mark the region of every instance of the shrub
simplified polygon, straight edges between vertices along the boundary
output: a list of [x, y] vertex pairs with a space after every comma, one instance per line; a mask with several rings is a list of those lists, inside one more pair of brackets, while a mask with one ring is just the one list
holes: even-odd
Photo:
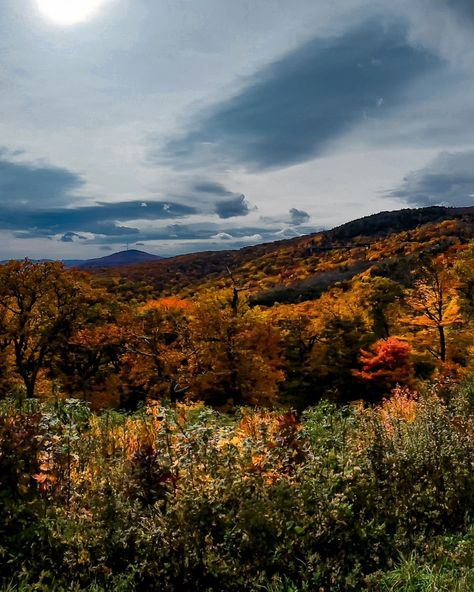
[[132, 414], [91, 414], [83, 404], [68, 402], [52, 407], [39, 403], [29, 410], [4, 403], [1, 409], [0, 437], [2, 504], [9, 518], [2, 527], [2, 557], [8, 568], [2, 572], [3, 589], [199, 591], [318, 591], [395, 590], [468, 589], [472, 581], [474, 482], [474, 424], [468, 383], [441, 400], [434, 389], [417, 397], [401, 389], [378, 407], [338, 406], [325, 402], [304, 413], [300, 421], [291, 413], [243, 409], [228, 417], [201, 405], [150, 406]]

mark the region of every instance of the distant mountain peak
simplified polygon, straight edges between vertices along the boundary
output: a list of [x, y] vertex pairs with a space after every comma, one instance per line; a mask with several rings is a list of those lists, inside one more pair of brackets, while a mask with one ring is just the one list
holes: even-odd
[[78, 266], [82, 268], [103, 268], [116, 267], [159, 260], [164, 258], [136, 249], [128, 249], [98, 258], [88, 260], [81, 262]]

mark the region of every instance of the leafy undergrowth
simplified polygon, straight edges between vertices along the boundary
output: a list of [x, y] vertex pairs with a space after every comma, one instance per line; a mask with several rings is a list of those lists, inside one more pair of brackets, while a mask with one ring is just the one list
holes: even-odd
[[433, 389], [418, 397], [401, 389], [378, 407], [339, 407], [323, 402], [297, 419], [293, 414], [243, 409], [228, 417], [201, 405], [166, 407], [154, 404], [133, 414], [92, 414], [84, 403], [73, 400], [54, 405], [30, 401], [21, 408], [7, 400], [0, 407], [0, 537], [1, 589], [10, 592], [32, 590], [266, 591], [270, 592], [368, 590], [393, 592], [474, 590], [474, 426], [473, 385], [465, 384], [446, 400]]

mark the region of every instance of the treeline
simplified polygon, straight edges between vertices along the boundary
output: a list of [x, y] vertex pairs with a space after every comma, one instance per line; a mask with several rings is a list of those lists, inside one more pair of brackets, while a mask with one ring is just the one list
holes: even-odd
[[288, 405], [301, 409], [323, 398], [344, 402], [359, 399], [378, 401], [398, 385], [414, 387], [438, 375], [457, 379], [472, 370], [474, 306], [474, 247], [455, 246], [440, 255], [435, 252], [399, 261], [391, 278], [383, 267], [375, 265], [346, 282], [328, 289], [320, 298], [298, 304], [251, 308], [238, 276], [228, 278], [227, 287], [204, 291], [186, 299], [171, 297], [125, 303], [94, 284], [90, 277], [56, 263], [10, 262], [0, 268], [0, 391], [3, 396], [16, 392], [18, 397], [82, 398], [96, 408], [134, 408], [147, 399], [170, 401], [203, 401], [223, 410], [240, 405]]

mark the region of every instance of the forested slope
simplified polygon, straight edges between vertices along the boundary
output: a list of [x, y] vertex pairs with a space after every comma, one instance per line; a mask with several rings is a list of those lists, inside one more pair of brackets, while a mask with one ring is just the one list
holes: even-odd
[[179, 294], [186, 297], [198, 289], [219, 288], [237, 282], [239, 287], [250, 291], [258, 303], [287, 302], [300, 301], [316, 297], [329, 287], [377, 264], [383, 269], [396, 268], [397, 261], [415, 257], [422, 253], [443, 252], [454, 245], [461, 245], [474, 237], [474, 209], [432, 207], [384, 212], [353, 221], [331, 230], [287, 240], [247, 247], [239, 250], [206, 252], [189, 254], [158, 261], [97, 272], [100, 284], [121, 297], [142, 299]]

